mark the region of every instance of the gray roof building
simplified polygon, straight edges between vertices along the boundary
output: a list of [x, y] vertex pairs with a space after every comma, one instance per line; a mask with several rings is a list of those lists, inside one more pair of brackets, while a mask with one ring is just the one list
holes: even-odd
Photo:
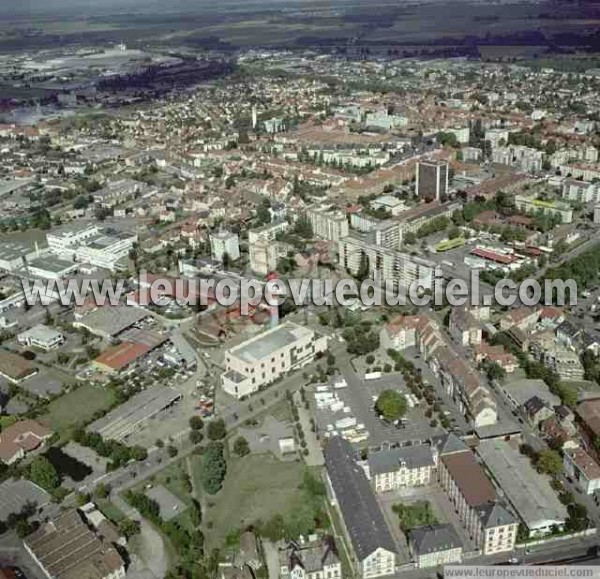
[[459, 437], [452, 433], [435, 437], [432, 441], [432, 443], [437, 449], [439, 456], [461, 452], [468, 450], [467, 446], [465, 444]]
[[357, 558], [361, 561], [378, 549], [382, 548], [393, 553], [397, 553], [397, 549], [369, 483], [363, 470], [356, 462], [352, 448], [349, 442], [337, 436], [330, 439], [324, 450], [325, 462], [329, 479], [340, 509]]
[[442, 524], [429, 526], [419, 527], [410, 531], [410, 540], [414, 553], [418, 556], [461, 548], [462, 544], [458, 535], [451, 524]]
[[559, 500], [556, 493], [552, 488], [548, 477], [537, 472], [532, 466], [528, 457], [520, 454], [519, 450], [513, 447], [510, 441], [496, 440], [483, 440], [479, 445], [477, 451], [482, 458], [493, 477], [503, 491], [506, 498], [533, 535], [547, 533], [553, 525], [562, 526], [568, 516], [567, 509]]
[[87, 328], [90, 332], [104, 338], [110, 339], [120, 333], [149, 316], [148, 312], [138, 308], [127, 306], [115, 306], [105, 305], [94, 310], [74, 322], [73, 326]]
[[132, 433], [142, 428], [145, 422], [162, 411], [171, 407], [182, 398], [182, 394], [173, 388], [169, 387], [152, 387], [135, 395], [131, 398], [88, 426], [86, 431], [98, 433], [105, 439], [111, 439], [119, 441], [123, 441]]
[[373, 475], [397, 471], [401, 465], [409, 469], [416, 469], [435, 465], [433, 458], [431, 447], [424, 445], [414, 446], [383, 450], [369, 454], [368, 461], [370, 474]]
[[477, 511], [480, 518], [484, 529], [492, 528], [514, 524], [517, 520], [515, 516], [505, 507], [499, 503], [490, 503], [479, 507], [478, 507]]

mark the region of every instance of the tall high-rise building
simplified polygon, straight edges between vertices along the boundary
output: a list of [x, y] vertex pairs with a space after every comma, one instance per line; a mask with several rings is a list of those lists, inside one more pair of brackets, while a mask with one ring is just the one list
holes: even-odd
[[257, 127], [258, 123], [258, 117], [256, 105], [253, 105], [252, 110], [252, 128], [254, 131]]
[[227, 254], [232, 262], [240, 258], [239, 241], [239, 236], [235, 233], [225, 230], [220, 230], [210, 234], [210, 240], [212, 257], [215, 261], [224, 262], [224, 255]]
[[417, 162], [416, 175], [416, 193], [421, 198], [433, 200], [440, 200], [441, 196], [446, 196], [448, 192], [449, 178], [449, 167], [447, 161], [428, 161], [426, 160]]

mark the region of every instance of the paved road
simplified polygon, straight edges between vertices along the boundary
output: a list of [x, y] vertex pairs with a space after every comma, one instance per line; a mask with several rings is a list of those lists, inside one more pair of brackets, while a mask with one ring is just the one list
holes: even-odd
[[169, 567], [169, 559], [165, 544], [161, 534], [132, 507], [115, 492], [111, 496], [111, 501], [129, 518], [140, 522], [140, 534], [132, 540], [137, 544], [136, 550], [137, 556], [132, 556], [132, 563], [127, 573], [128, 579], [163, 579]]
[[[480, 557], [463, 561], [463, 565], [489, 565], [506, 564], [511, 557], [519, 558], [520, 564], [533, 565], [577, 557], [586, 555], [589, 549], [597, 546], [598, 542], [597, 536], [584, 538], [566, 539], [560, 541], [546, 544], [531, 548], [528, 554], [525, 549], [518, 549], [510, 553], [503, 553], [493, 556]], [[443, 571], [442, 567], [407, 571], [392, 575], [389, 579], [430, 579], [437, 578], [437, 574]], [[598, 563], [585, 563], [593, 565]]]

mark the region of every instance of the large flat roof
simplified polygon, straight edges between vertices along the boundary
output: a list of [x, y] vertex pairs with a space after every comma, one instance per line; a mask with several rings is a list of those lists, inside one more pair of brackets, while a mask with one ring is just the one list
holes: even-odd
[[310, 336], [314, 333], [307, 328], [291, 323], [284, 323], [282, 325], [262, 333], [231, 349], [229, 353], [249, 363], [253, 363], [260, 360], [270, 357], [273, 352], [290, 345], [303, 338]]
[[106, 439], [122, 440], [131, 433], [135, 431], [137, 426], [144, 421], [150, 418], [180, 399], [182, 395], [173, 388], [153, 387], [139, 393], [98, 420], [88, 426], [87, 431], [96, 432]]
[[30, 267], [39, 269], [47, 272], [60, 273], [71, 268], [78, 267], [77, 263], [51, 255], [45, 255], [42, 257], [28, 261], [28, 266]]
[[35, 246], [33, 242], [9, 240], [0, 241], [0, 260], [7, 261], [12, 261], [16, 259], [22, 258], [34, 252], [35, 250]]
[[86, 327], [92, 332], [98, 332], [112, 336], [116, 335], [149, 316], [146, 311], [130, 306], [111, 306], [105, 305], [94, 310], [77, 321], [77, 324]]
[[515, 509], [530, 529], [534, 528], [539, 525], [545, 525], [547, 521], [565, 521], [568, 515], [566, 508], [559, 500], [555, 492], [550, 485], [549, 478], [536, 472], [527, 456], [523, 455], [509, 442], [498, 439], [481, 441], [477, 451]]

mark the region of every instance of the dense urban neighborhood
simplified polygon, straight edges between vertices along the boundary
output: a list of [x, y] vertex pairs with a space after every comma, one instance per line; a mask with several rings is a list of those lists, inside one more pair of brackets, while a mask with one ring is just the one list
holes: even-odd
[[[354, 55], [339, 51], [248, 49], [222, 55], [133, 47], [120, 43], [29, 50], [0, 58], [0, 82], [29, 94], [0, 99], [0, 577], [43, 579], [350, 579], [435, 577], [445, 564], [512, 565], [597, 559], [600, 488], [600, 65], [573, 66], [573, 60], [423, 58], [408, 54]], [[224, 305], [206, 280], [240, 287], [252, 280], [260, 288], [299, 279], [368, 282], [375, 294], [384, 282], [399, 290], [417, 286], [419, 299], [471, 281], [476, 273], [483, 300], [455, 305], [446, 300], [375, 305], [355, 294], [346, 304], [330, 294], [272, 303], [267, 292], [244, 312], [241, 295]], [[562, 304], [555, 293], [531, 300], [530, 289], [557, 280], [574, 282]], [[512, 282], [511, 304], [490, 299], [499, 283]], [[110, 300], [98, 300], [91, 284], [120, 289]], [[76, 301], [74, 287], [86, 288]]]

